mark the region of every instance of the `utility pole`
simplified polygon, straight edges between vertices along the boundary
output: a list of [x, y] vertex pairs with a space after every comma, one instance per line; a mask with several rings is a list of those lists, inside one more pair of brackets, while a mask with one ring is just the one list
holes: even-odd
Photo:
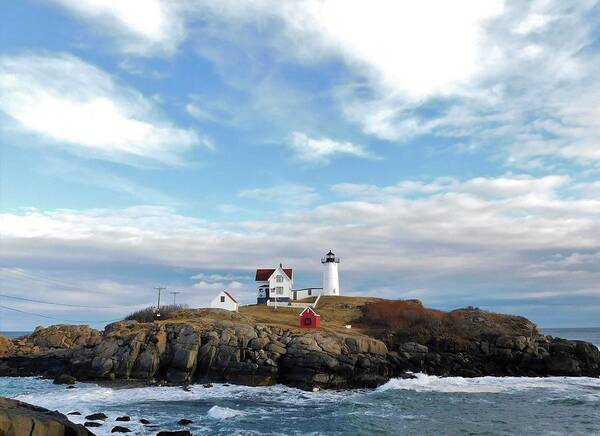
[[166, 288], [164, 287], [155, 287], [154, 289], [158, 291], [157, 308], [157, 317], [160, 317], [160, 305], [161, 291], [166, 290]]
[[169, 294], [170, 292], [173, 296], [173, 304], [175, 307], [176, 303], [176, 295], [182, 292], [183, 291], [170, 291]]

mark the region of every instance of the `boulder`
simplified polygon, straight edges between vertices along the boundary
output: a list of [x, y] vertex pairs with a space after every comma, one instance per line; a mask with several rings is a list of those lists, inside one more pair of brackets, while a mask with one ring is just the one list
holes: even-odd
[[51, 349], [55, 348], [62, 349], [67, 349], [79, 347], [92, 347], [98, 344], [102, 339], [102, 335], [100, 331], [93, 329], [86, 325], [55, 325], [47, 327], [37, 327], [34, 332], [27, 337], [26, 340], [43, 349]]
[[98, 422], [90, 421], [86, 421], [84, 424], [85, 427], [100, 427], [104, 424]]
[[185, 430], [181, 431], [161, 431], [156, 434], [156, 436], [192, 436], [192, 432]]
[[65, 415], [15, 400], [0, 397], [0, 434], [8, 436], [18, 436], [22, 435], [37, 436], [83, 436], [94, 435], [83, 426], [70, 422]]
[[6, 355], [11, 353], [14, 349], [15, 348], [13, 342], [8, 338], [4, 336], [0, 335], [0, 356]]
[[68, 374], [60, 374], [55, 377], [53, 381], [54, 384], [66, 384], [71, 385], [75, 383], [76, 381], [75, 377], [72, 376]]
[[104, 420], [108, 419], [108, 416], [103, 413], [95, 413], [85, 416], [86, 421], [87, 420], [93, 421], [100, 420]]

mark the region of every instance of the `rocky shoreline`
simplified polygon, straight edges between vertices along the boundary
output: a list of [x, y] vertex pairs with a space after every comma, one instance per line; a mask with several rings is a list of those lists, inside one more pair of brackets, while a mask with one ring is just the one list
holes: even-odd
[[[560, 339], [538, 334], [536, 326], [521, 317], [514, 335], [484, 329], [482, 334], [467, 340], [448, 337], [435, 337], [421, 342], [385, 331], [372, 336], [357, 332], [328, 331], [324, 329], [308, 331], [254, 322], [245, 318], [215, 319], [203, 316], [193, 320], [171, 320], [149, 323], [125, 321], [108, 325], [102, 333], [85, 326], [54, 326], [38, 329], [28, 337], [18, 340], [0, 342], [0, 376], [43, 376], [67, 383], [77, 380], [122, 381], [140, 381], [152, 384], [181, 384], [223, 382], [255, 386], [282, 384], [307, 390], [319, 388], [331, 389], [366, 388], [379, 386], [391, 378], [405, 376], [409, 372], [422, 372], [433, 375], [473, 377], [478, 376], [600, 376], [600, 350], [590, 343]], [[468, 314], [489, 326], [491, 322], [482, 311]]]
[[8, 436], [18, 436], [22, 435], [37, 436], [93, 436], [93, 433], [84, 426], [70, 422], [66, 416], [58, 412], [53, 412], [46, 409], [15, 400], [0, 397], [0, 434]]

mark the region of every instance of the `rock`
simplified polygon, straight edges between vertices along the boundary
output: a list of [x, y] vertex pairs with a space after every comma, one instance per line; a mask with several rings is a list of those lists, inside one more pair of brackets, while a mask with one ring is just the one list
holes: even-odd
[[84, 424], [85, 427], [98, 427], [102, 426], [102, 423], [90, 421], [86, 421]]
[[11, 353], [14, 349], [14, 345], [12, 341], [8, 338], [4, 336], [0, 335], [0, 356], [6, 355]]
[[65, 435], [80, 436], [84, 436], [93, 435], [83, 426], [70, 422], [65, 415], [15, 400], [0, 397], [0, 435], [13, 436], [25, 435], [34, 436], [61, 436]]
[[37, 327], [33, 333], [27, 337], [28, 341], [41, 348], [52, 349], [52, 348], [67, 349], [83, 346], [86, 347], [92, 347], [98, 344], [102, 338], [101, 332], [91, 328], [86, 325], [54, 325], [49, 327]]
[[561, 353], [551, 355], [547, 362], [547, 367], [549, 372], [554, 375], [575, 376], [581, 375], [581, 369], [579, 361], [578, 361], [566, 353], [560, 352]]
[[67, 415], [81, 415], [81, 413], [77, 411], [74, 411], [67, 413]]
[[56, 376], [53, 381], [54, 384], [67, 384], [71, 385], [75, 383], [76, 381], [75, 377], [72, 376], [67, 374], [61, 374], [57, 376]]
[[[359, 329], [339, 331], [325, 329], [306, 331], [255, 322], [248, 316], [219, 313], [224, 319], [213, 319], [214, 312], [192, 312], [193, 319], [176, 319], [146, 323], [132, 321], [112, 323], [102, 333], [77, 326], [55, 326], [37, 329], [29, 338], [13, 341], [5, 347], [13, 347], [8, 355], [0, 356], [0, 375], [39, 376], [72, 382], [66, 375], [78, 380], [142, 380], [155, 385], [172, 384], [187, 385], [199, 383], [208, 388], [213, 383], [232, 383], [256, 386], [266, 386], [279, 383], [308, 390], [314, 387], [340, 389], [376, 386], [409, 371], [447, 376], [506, 375], [544, 376], [551, 375], [600, 376], [600, 351], [592, 345], [581, 341], [570, 341], [539, 335], [534, 324], [523, 318], [488, 313], [477, 309], [462, 309], [451, 313], [447, 322], [457, 322], [441, 335], [435, 332], [427, 336], [427, 325], [413, 333], [379, 328], [374, 331], [378, 338], [359, 333]], [[410, 303], [417, 309], [424, 310], [421, 305]]]
[[127, 422], [131, 420], [132, 419], [128, 416], [120, 416], [115, 419], [116, 421]]
[[116, 426], [112, 428], [111, 433], [127, 433], [131, 432], [131, 430], [125, 427], [120, 426]]
[[146, 419], [140, 419], [139, 421], [140, 423], [145, 425], [150, 424], [150, 421]]
[[161, 431], [156, 434], [156, 436], [192, 436], [192, 432], [185, 430], [181, 431]]
[[103, 413], [95, 413], [85, 416], [86, 421], [87, 420], [93, 421], [98, 420], [105, 420], [109, 417]]
[[429, 349], [425, 346], [414, 342], [407, 342], [399, 345], [399, 350], [408, 353], [428, 353]]
[[180, 420], [179, 419], [178, 424], [183, 425], [188, 425], [193, 423], [193, 421], [188, 419], [184, 419], [186, 418]]
[[70, 385], [65, 388], [67, 389], [76, 389], [76, 386], [72, 385]]

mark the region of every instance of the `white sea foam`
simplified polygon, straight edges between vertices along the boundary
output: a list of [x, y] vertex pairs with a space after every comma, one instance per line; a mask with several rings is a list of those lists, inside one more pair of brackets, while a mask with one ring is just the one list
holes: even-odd
[[207, 413], [208, 416], [214, 419], [225, 419], [234, 417], [244, 415], [245, 413], [241, 411], [215, 405], [215, 406], [211, 407]]
[[508, 393], [531, 389], [545, 389], [560, 392], [577, 390], [579, 388], [587, 388], [600, 389], [600, 379], [585, 377], [547, 377], [543, 378], [527, 377], [480, 377], [474, 378], [452, 377], [444, 377], [434, 376], [418, 373], [414, 379], [393, 379], [377, 389], [377, 391], [398, 390], [410, 390], [420, 392], [471, 393]]

